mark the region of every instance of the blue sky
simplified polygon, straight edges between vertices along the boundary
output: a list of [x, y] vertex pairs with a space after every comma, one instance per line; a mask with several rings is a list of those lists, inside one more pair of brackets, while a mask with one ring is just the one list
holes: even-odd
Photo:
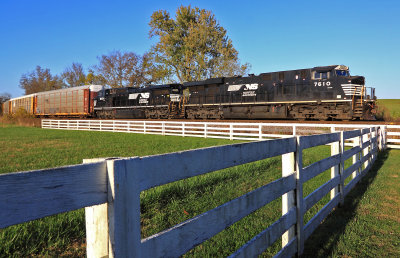
[[241, 61], [252, 64], [251, 73], [257, 73], [306, 68], [323, 65], [342, 64], [349, 66], [352, 74], [365, 76], [367, 86], [375, 87], [378, 98], [400, 98], [399, 72], [400, 52], [400, 1], [391, 0], [371, 1], [238, 1], [118, 1], [34, 0], [0, 0], [0, 93], [7, 92], [16, 97], [23, 95], [23, 90], [19, 86], [19, 80], [22, 74], [32, 71], [38, 65], [44, 68], [49, 68], [54, 75], [60, 73], [74, 62], [82, 63], [85, 68], [96, 64], [98, 56], [114, 50], [128, 51], [143, 54], [155, 41], [148, 38], [150, 16], [156, 10], [165, 9], [173, 16], [180, 5], [190, 5], [211, 10], [227, 32], [239, 54]]

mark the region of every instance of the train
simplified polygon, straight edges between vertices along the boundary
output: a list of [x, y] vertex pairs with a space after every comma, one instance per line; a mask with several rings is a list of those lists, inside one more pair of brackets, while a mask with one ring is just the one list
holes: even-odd
[[[352, 76], [348, 67], [344, 65], [331, 65], [303, 69], [263, 73], [255, 75], [213, 78], [201, 81], [156, 85], [139, 88], [107, 88], [97, 85], [81, 86], [79, 100], [80, 109], [61, 109], [66, 105], [70, 105], [71, 99], [66, 99], [65, 91], [71, 91], [80, 87], [40, 93], [23, 97], [32, 99], [29, 110], [33, 115], [41, 117], [52, 116], [78, 116], [108, 119], [197, 119], [284, 119], [307, 120], [375, 120], [376, 104], [375, 88], [365, 86], [365, 76]], [[52, 92], [59, 92], [52, 100]], [[14, 105], [11, 98], [9, 105]]]
[[16, 98], [13, 98], [3, 103], [2, 108], [3, 114], [12, 115], [22, 111], [37, 117], [92, 117], [95, 115], [94, 110], [94, 102], [98, 93], [104, 89], [103, 85], [86, 85], [81, 86], [48, 91], [31, 94]]

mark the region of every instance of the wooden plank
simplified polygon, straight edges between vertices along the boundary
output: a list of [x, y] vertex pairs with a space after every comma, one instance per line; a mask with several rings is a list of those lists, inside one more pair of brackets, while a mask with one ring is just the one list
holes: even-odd
[[[86, 257], [103, 257], [109, 255], [108, 245], [109, 241], [108, 232], [108, 222], [107, 207], [107, 203], [103, 203], [95, 206], [85, 207], [85, 217], [86, 239]], [[106, 158], [97, 158], [95, 159], [84, 159], [83, 163], [105, 162]]]
[[142, 191], [160, 185], [222, 169], [272, 157], [295, 151], [295, 138], [280, 139], [230, 145], [192, 150], [167, 154], [132, 159], [128, 161], [134, 167], [141, 171], [140, 178], [140, 190]]
[[330, 143], [335, 142], [340, 140], [340, 134], [338, 133], [331, 133], [327, 134], [323, 134], [307, 136], [300, 136], [300, 147], [303, 149], [309, 148]]
[[286, 193], [287, 192], [294, 189], [296, 184], [295, 175], [291, 175], [277, 180], [220, 206], [175, 226], [162, 232], [142, 240], [143, 257], [164, 257], [179, 256], [185, 253], [197, 245], [215, 235], [227, 227], [251, 213]]
[[[295, 159], [295, 153], [293, 152], [291, 153], [283, 154], [282, 157], [282, 177], [285, 177], [295, 173], [296, 168]], [[293, 191], [289, 191], [282, 196], [282, 215], [285, 215], [288, 211], [294, 207], [295, 207], [295, 192]], [[293, 226], [286, 232], [282, 235], [282, 246], [284, 246], [288, 244], [295, 236], [295, 227]]]
[[100, 162], [98, 163], [70, 166], [51, 169], [14, 173], [0, 175], [0, 228], [29, 221], [40, 218], [89, 206], [105, 203], [107, 199], [106, 162]]
[[274, 257], [275, 258], [282, 258], [293, 257], [297, 251], [297, 237], [296, 237], [293, 239], [277, 253]]
[[365, 162], [370, 158], [371, 154], [369, 151], [365, 156], [361, 157], [361, 163], [364, 163]]
[[359, 175], [358, 176], [352, 179], [344, 188], [344, 195], [345, 197], [358, 182], [361, 178], [363, 176]]
[[361, 128], [361, 133], [362, 135], [366, 134], [370, 132], [370, 129], [368, 128], [363, 128], [362, 130]]
[[340, 195], [336, 195], [333, 199], [328, 202], [314, 217], [308, 222], [304, 228], [304, 234], [305, 239], [309, 239], [308, 238], [314, 231], [319, 225], [327, 216], [331, 211], [333, 208], [337, 206], [340, 200]]
[[304, 208], [303, 212], [305, 213], [306, 212], [327, 194], [331, 191], [332, 188], [340, 184], [340, 176], [338, 175], [331, 179], [327, 182], [318, 188], [309, 195], [304, 199]]
[[370, 141], [368, 140], [364, 142], [363, 141], [362, 148], [363, 150], [368, 147], [370, 146]]
[[346, 160], [355, 155], [361, 151], [361, 148], [359, 146], [355, 146], [357, 147], [354, 147], [343, 152], [342, 156], [344, 161], [345, 160]]
[[358, 160], [356, 162], [346, 169], [344, 170], [343, 175], [343, 179], [345, 179], [351, 174], [353, 173], [351, 172], [357, 171], [359, 167], [360, 167], [362, 163]]
[[140, 202], [139, 175], [142, 172], [135, 167], [130, 167], [130, 163], [126, 162], [130, 159], [108, 160], [108, 167], [109, 173], [113, 174], [113, 178], [109, 182], [108, 206], [109, 228], [110, 240], [109, 257], [141, 257], [140, 252], [141, 236], [140, 213]]
[[[334, 142], [331, 145], [331, 156], [338, 155], [340, 155], [341, 151], [341, 139], [340, 141]], [[335, 178], [335, 177], [339, 176], [340, 165], [341, 159], [340, 159], [339, 163], [331, 167], [331, 179]], [[331, 199], [333, 199], [339, 192], [339, 186], [335, 186], [330, 192]], [[340, 138], [342, 134], [343, 133], [340, 133]]]
[[304, 240], [304, 229], [303, 225], [304, 217], [303, 208], [304, 204], [303, 191], [303, 178], [305, 173], [303, 171], [303, 150], [301, 147], [301, 139], [299, 135], [296, 142], [297, 150], [295, 155], [296, 159], [296, 191], [295, 198], [296, 196], [297, 219], [296, 227], [297, 249], [297, 253], [299, 257], [303, 254], [305, 238]]
[[314, 163], [304, 168], [303, 169], [303, 174], [302, 181], [303, 183], [313, 178], [328, 169], [340, 163], [340, 158], [341, 158], [339, 154], [335, 154], [337, 155], [331, 156], [329, 157]]
[[286, 214], [281, 217], [269, 227], [260, 233], [249, 241], [229, 257], [240, 257], [244, 258], [249, 257], [255, 257], [261, 254], [279, 238], [280, 238], [282, 234], [296, 223], [296, 208], [292, 207], [290, 211]]
[[361, 135], [361, 131], [359, 130], [354, 130], [350, 131], [344, 131], [343, 133], [345, 141], [347, 139], [349, 139], [354, 138]]

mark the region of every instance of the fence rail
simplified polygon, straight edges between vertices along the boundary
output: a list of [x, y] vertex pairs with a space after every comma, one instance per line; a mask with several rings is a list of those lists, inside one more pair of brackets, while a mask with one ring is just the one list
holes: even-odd
[[[363, 124], [318, 124], [296, 123], [246, 123], [224, 122], [209, 122], [165, 121], [148, 121], [126, 120], [62, 120], [42, 119], [42, 128], [73, 130], [88, 130], [136, 133], [146, 134], [167, 135], [189, 137], [216, 138], [235, 140], [261, 140], [279, 138], [284, 138], [301, 135], [324, 134], [337, 131], [345, 131], [357, 129], [373, 127], [373, 125]], [[400, 125], [379, 125], [383, 130], [387, 131], [387, 147], [391, 148], [400, 149]]]
[[[320, 135], [289, 137], [288, 138], [237, 144], [145, 157], [98, 159], [84, 160], [85, 164], [51, 169], [0, 175], [0, 228], [67, 211], [86, 207], [87, 257], [150, 257], [179, 256], [228, 227], [249, 214], [282, 196], [282, 217], [231, 255], [233, 257], [246, 257], [260, 254], [277, 240], [282, 237], [282, 248], [275, 257], [284, 257], [302, 253], [305, 241], [336, 205], [343, 204], [345, 196], [367, 172], [377, 157], [378, 149], [385, 148], [384, 126], [342, 132], [338, 132]], [[141, 239], [140, 210], [140, 192], [153, 187], [218, 170], [282, 155], [282, 177], [220, 206], [145, 239]], [[303, 149], [327, 144], [331, 145], [331, 156], [308, 166], [303, 166]], [[331, 179], [303, 199], [303, 183], [330, 168]], [[304, 213], [330, 191], [331, 199], [307, 224], [303, 225]], [[344, 161], [352, 157], [352, 165], [344, 170]], [[354, 146], [346, 151], [343, 145], [350, 141]], [[352, 174], [352, 180], [345, 186], [344, 180]]]

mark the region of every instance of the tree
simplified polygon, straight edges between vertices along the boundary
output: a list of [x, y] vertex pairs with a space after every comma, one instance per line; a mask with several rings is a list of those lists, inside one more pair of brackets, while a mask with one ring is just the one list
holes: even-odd
[[167, 76], [172, 76], [182, 83], [186, 81], [203, 80], [208, 78], [215, 77], [242, 75], [248, 72], [249, 64], [241, 65], [238, 58], [238, 51], [232, 46], [232, 41], [228, 38], [226, 30], [220, 25], [211, 11], [196, 8], [181, 6], [176, 12], [175, 19], [170, 18], [169, 13], [164, 10], [160, 10], [153, 13], [149, 24], [151, 29], [149, 34], [151, 38], [158, 37], [158, 42], [151, 48], [152, 60], [155, 64], [154, 67], [164, 69], [161, 73]]
[[66, 87], [73, 87], [85, 85], [85, 81], [86, 77], [82, 64], [78, 63], [72, 63], [71, 67], [67, 67], [61, 75], [61, 77], [63, 80]]
[[96, 74], [94, 70], [90, 68], [89, 69], [87, 76], [86, 74], [85, 83], [87, 85], [104, 85], [106, 84], [106, 80], [100, 75]]
[[11, 94], [7, 93], [3, 93], [1, 94], [0, 95], [0, 116], [3, 113], [2, 104], [7, 101], [11, 98]]
[[37, 65], [34, 71], [22, 75], [20, 81], [20, 87], [25, 90], [26, 95], [38, 92], [53, 90], [62, 88], [63, 84], [62, 80], [58, 75], [53, 76], [48, 68], [44, 69]]
[[0, 105], [5, 102], [9, 100], [11, 98], [11, 94], [9, 93], [4, 93], [0, 94]]
[[107, 85], [114, 88], [123, 87], [138, 87], [144, 84], [144, 79], [142, 71], [142, 57], [132, 52], [126, 52], [122, 53], [119, 51], [114, 51], [109, 54], [99, 57], [99, 65], [95, 66], [95, 69], [98, 75], [99, 76], [103, 77]]

